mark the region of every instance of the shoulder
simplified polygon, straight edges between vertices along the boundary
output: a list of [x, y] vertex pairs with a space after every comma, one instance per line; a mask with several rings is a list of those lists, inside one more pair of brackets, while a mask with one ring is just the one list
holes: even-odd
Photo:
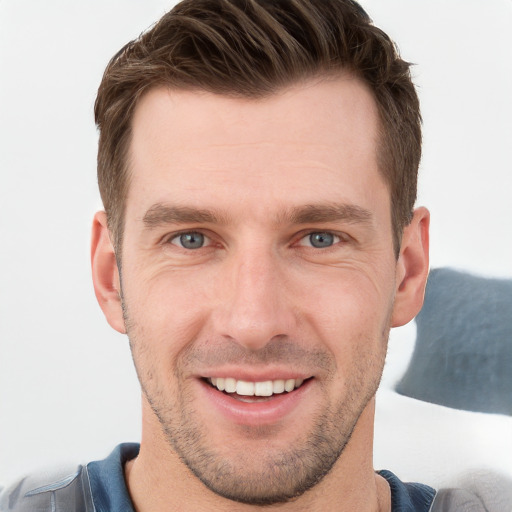
[[450, 486], [441, 488], [437, 491], [427, 485], [417, 483], [403, 482], [395, 475], [389, 471], [385, 470], [377, 472], [387, 480], [391, 490], [392, 504], [392, 512], [510, 512], [512, 501], [512, 480], [507, 476], [488, 470], [473, 470], [450, 482]]
[[385, 478], [389, 485], [391, 491], [392, 509], [393, 512], [429, 512], [431, 508], [436, 492], [432, 487], [424, 484], [407, 482], [403, 482], [394, 474], [390, 471], [386, 470], [382, 470], [377, 473]]
[[44, 472], [23, 478], [7, 488], [0, 490], [0, 512], [42, 512], [46, 511], [53, 512], [86, 512], [93, 511], [89, 490], [87, 473], [84, 466], [80, 465], [72, 468], [65, 468], [50, 472]]
[[29, 476], [18, 481], [9, 487], [4, 489], [0, 488], [0, 512], [133, 512], [133, 508], [125, 482], [123, 468], [125, 462], [137, 456], [139, 449], [139, 445], [135, 443], [125, 443], [117, 446], [105, 459], [93, 461], [86, 464], [65, 468], [50, 472], [43, 472]]

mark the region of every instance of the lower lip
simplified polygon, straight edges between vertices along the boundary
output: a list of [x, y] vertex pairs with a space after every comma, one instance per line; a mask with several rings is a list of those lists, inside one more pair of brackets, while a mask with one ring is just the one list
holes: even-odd
[[200, 381], [201, 386], [209, 401], [227, 420], [236, 424], [251, 426], [259, 426], [269, 424], [274, 424], [281, 420], [298, 408], [301, 401], [303, 401], [311, 386], [313, 378], [304, 383], [298, 388], [291, 392], [275, 395], [268, 400], [257, 402], [243, 402], [235, 398], [218, 390], [204, 381]]

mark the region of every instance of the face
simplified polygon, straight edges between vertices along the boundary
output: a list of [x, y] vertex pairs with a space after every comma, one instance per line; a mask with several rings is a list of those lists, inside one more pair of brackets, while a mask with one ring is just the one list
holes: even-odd
[[336, 463], [376, 390], [382, 370], [397, 283], [388, 189], [377, 168], [377, 110], [371, 94], [357, 79], [347, 76], [298, 86], [262, 100], [232, 99], [207, 93], [153, 90], [142, 99], [135, 112], [130, 157], [132, 178], [127, 199], [121, 277], [124, 318], [147, 408], [171, 449], [205, 485], [219, 495], [247, 503], [272, 503], [296, 497], [317, 483]]

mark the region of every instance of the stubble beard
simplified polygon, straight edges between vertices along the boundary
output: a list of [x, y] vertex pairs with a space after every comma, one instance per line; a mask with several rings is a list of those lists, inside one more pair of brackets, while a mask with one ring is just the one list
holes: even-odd
[[[382, 341], [383, 353], [377, 357], [373, 354], [359, 354], [358, 363], [347, 385], [345, 396], [333, 406], [318, 412], [309, 430], [305, 432], [287, 449], [268, 449], [272, 439], [271, 426], [266, 433], [264, 426], [257, 431], [248, 429], [249, 440], [251, 434], [261, 438], [261, 453], [239, 450], [236, 456], [230, 456], [214, 449], [208, 439], [208, 426], [197, 419], [201, 417], [194, 408], [194, 399], [190, 390], [170, 395], [161, 385], [147, 385], [155, 381], [154, 376], [140, 371], [145, 367], [137, 364], [140, 346], [131, 328], [129, 336], [132, 353], [143, 392], [153, 412], [158, 419], [166, 439], [171, 449], [197, 478], [209, 489], [219, 496], [241, 503], [261, 506], [287, 502], [300, 496], [320, 482], [330, 471], [342, 454], [362, 413], [375, 394], [381, 377], [389, 330]], [[179, 373], [176, 369], [176, 381], [181, 383]], [[363, 340], [360, 346], [366, 346]]]
[[251, 450], [240, 450], [235, 459], [208, 448], [208, 431], [202, 430], [198, 423], [193, 421], [194, 411], [181, 408], [180, 425], [176, 425], [176, 421], [170, 421], [169, 412], [150, 404], [158, 418], [166, 437], [175, 452], [194, 475], [209, 489], [220, 496], [240, 503], [262, 506], [288, 502], [302, 495], [321, 481], [330, 471], [342, 453], [351, 436], [361, 409], [355, 421], [346, 421], [354, 416], [352, 411], [348, 412], [343, 404], [337, 412], [327, 411], [316, 419], [309, 431], [305, 433], [288, 449], [279, 451], [270, 449], [271, 434], [265, 434], [263, 427], [255, 434], [261, 438], [262, 448], [259, 453]]

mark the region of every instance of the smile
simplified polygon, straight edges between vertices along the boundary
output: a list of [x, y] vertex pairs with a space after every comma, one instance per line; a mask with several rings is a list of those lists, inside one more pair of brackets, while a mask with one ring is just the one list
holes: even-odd
[[259, 379], [255, 375], [253, 380], [236, 379], [235, 377], [204, 377], [198, 380], [203, 384], [198, 388], [203, 390], [206, 401], [203, 405], [209, 410], [208, 404], [213, 405], [213, 410], [219, 412], [221, 416], [214, 416], [216, 421], [227, 421], [226, 425], [230, 426], [237, 425], [252, 426], [256, 427], [281, 423], [288, 415], [304, 411], [305, 401], [315, 388], [314, 384], [315, 378], [302, 376], [295, 378], [272, 379], [264, 380], [263, 374]]
[[229, 377], [212, 377], [207, 379], [209, 383], [220, 391], [224, 391], [227, 393], [235, 393], [242, 396], [248, 396], [269, 397], [275, 394], [281, 394], [285, 392], [290, 392], [302, 386], [304, 379], [280, 379], [255, 382], [239, 380]]

